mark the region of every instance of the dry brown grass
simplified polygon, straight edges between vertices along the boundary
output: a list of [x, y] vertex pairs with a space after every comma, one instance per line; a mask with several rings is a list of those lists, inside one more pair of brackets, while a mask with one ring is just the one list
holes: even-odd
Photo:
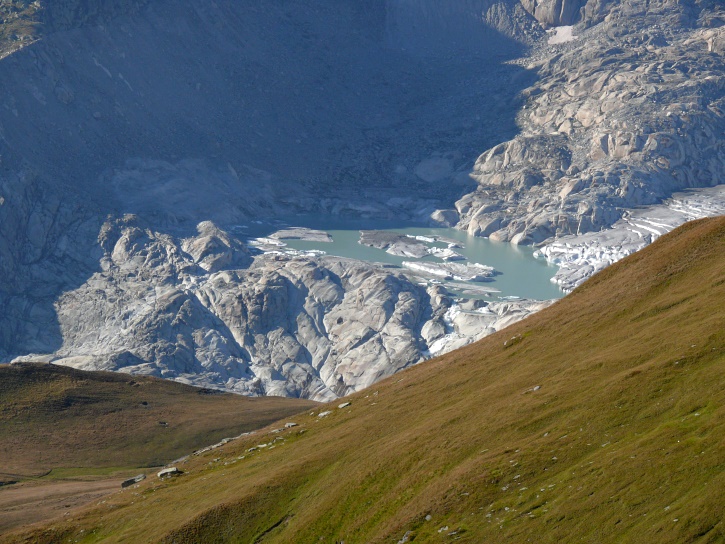
[[[352, 405], [322, 418], [308, 414], [294, 420], [302, 426], [233, 444], [184, 464], [186, 474], [172, 482], [151, 481], [73, 519], [16, 537], [18, 542], [150, 542], [397, 542], [407, 534], [411, 542], [442, 542], [717, 542], [725, 539], [725, 389], [725, 217], [688, 224], [639, 253], [607, 269], [554, 306], [479, 343], [411, 369], [348, 399]], [[282, 436], [284, 440], [249, 453], [248, 448]], [[517, 334], [523, 339], [508, 348], [503, 343]]]
[[91, 472], [106, 473], [115, 468], [157, 466], [226, 437], [262, 427], [271, 422], [316, 405], [309, 401], [269, 397], [255, 399], [196, 388], [165, 380], [104, 372], [85, 372], [54, 365], [20, 364], [0, 367], [0, 482], [47, 474], [60, 477]]

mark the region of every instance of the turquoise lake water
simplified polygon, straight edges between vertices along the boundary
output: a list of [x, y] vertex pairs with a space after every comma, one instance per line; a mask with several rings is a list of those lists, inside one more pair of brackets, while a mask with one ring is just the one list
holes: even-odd
[[[514, 296], [518, 297], [543, 300], [562, 297], [564, 293], [549, 281], [557, 271], [556, 267], [534, 257], [532, 248], [516, 246], [506, 243], [498, 243], [479, 237], [470, 236], [466, 233], [452, 228], [434, 228], [402, 225], [389, 221], [346, 220], [312, 217], [298, 217], [283, 221], [251, 224], [241, 231], [246, 236], [266, 236], [278, 229], [288, 227], [304, 227], [324, 230], [333, 238], [333, 242], [310, 242], [298, 240], [284, 240], [288, 247], [297, 250], [322, 250], [328, 255], [358, 259], [363, 261], [384, 263], [400, 267], [403, 261], [419, 261], [442, 262], [433, 256], [428, 256], [422, 259], [394, 256], [381, 249], [377, 249], [359, 244], [360, 230], [384, 230], [412, 236], [438, 236], [456, 240], [462, 247], [452, 250], [466, 257], [468, 261], [455, 261], [462, 263], [478, 263], [494, 267], [500, 274], [493, 277], [492, 281], [472, 284], [481, 287], [489, 287], [499, 291], [493, 298]], [[447, 243], [438, 242], [432, 245], [445, 248]]]

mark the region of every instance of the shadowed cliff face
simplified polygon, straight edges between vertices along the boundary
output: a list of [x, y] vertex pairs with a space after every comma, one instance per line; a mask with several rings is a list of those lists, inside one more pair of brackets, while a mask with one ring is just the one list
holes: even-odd
[[[32, 164], [43, 175], [70, 181], [105, 207], [114, 207], [105, 186], [97, 181], [106, 168], [122, 168], [127, 159], [137, 157], [175, 162], [187, 158], [203, 158], [239, 171], [253, 166], [295, 186], [306, 184], [313, 190], [328, 192], [360, 184], [384, 186], [419, 185], [420, 179], [410, 173], [418, 162], [434, 152], [459, 154], [458, 167], [495, 141], [489, 127], [496, 125], [496, 138], [516, 132], [510, 100], [527, 81], [512, 82], [523, 70], [500, 63], [521, 54], [520, 44], [510, 37], [531, 29], [532, 21], [515, 3], [453, 2], [426, 9], [411, 2], [374, 2], [362, 8], [353, 3], [293, 2], [277, 0], [260, 7], [250, 2], [183, 3], [155, 2], [137, 15], [138, 3], [130, 4], [131, 15], [116, 16], [108, 23], [93, 23], [117, 12], [110, 7], [94, 17], [81, 3], [47, 9], [50, 28], [71, 26], [81, 12], [83, 27], [46, 34], [41, 41], [18, 52], [0, 66], [0, 77], [5, 106], [0, 115], [6, 165]], [[421, 188], [428, 196], [457, 196], [442, 184]], [[491, 119], [491, 124], [475, 123], [475, 116]]]
[[57, 31], [97, 24], [104, 24], [119, 16], [136, 14], [144, 7], [151, 3], [151, 0], [105, 0], [101, 2], [93, 0], [54, 0], [50, 2], [41, 2], [43, 9], [41, 18], [48, 31]]
[[[532, 83], [533, 74], [506, 62], [522, 54], [524, 43], [538, 33], [536, 22], [515, 1], [412, 2], [401, 0], [367, 2], [273, 1], [264, 3], [221, 0], [215, 2], [119, 1], [110, 2], [66, 1], [42, 4], [35, 41], [0, 62], [0, 268], [0, 293], [5, 311], [1, 317], [0, 356], [58, 351], [63, 340], [54, 305], [60, 294], [83, 285], [115, 248], [100, 230], [103, 223], [133, 213], [148, 231], [182, 237], [197, 237], [197, 224], [208, 219], [224, 227], [251, 218], [305, 211], [410, 218], [447, 206], [473, 187], [467, 172], [481, 149], [516, 134], [517, 92]], [[432, 158], [445, 168], [420, 174], [419, 164]]]
[[387, 35], [390, 44], [413, 55], [454, 58], [460, 55], [492, 60], [498, 57], [511, 58], [521, 54], [521, 46], [535, 35], [532, 19], [518, 2], [503, 2], [495, 0], [458, 0], [451, 2], [442, 2], [434, 0], [386, 0]]
[[544, 25], [548, 26], [571, 25], [579, 21], [581, 17], [581, 8], [588, 3], [586, 0], [554, 0], [550, 1], [530, 0], [522, 0], [523, 7]]

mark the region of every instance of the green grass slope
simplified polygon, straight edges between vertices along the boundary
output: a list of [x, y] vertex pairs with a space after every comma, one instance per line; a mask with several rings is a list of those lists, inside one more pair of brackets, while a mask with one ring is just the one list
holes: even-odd
[[59, 474], [109, 468], [158, 466], [224, 438], [262, 427], [273, 421], [316, 405], [310, 401], [276, 398], [251, 398], [202, 389], [160, 379], [102, 372], [86, 372], [54, 365], [18, 364], [0, 366], [0, 482], [36, 476], [52, 471]]
[[641, 252], [610, 267], [554, 306], [474, 345], [413, 368], [348, 399], [350, 407], [321, 407], [294, 420], [300, 426], [275, 433], [267, 431], [184, 463], [185, 474], [171, 482], [153, 479], [69, 520], [16, 537], [19, 542], [342, 542], [648, 542], [717, 542], [725, 539], [725, 246], [725, 217], [687, 224]]

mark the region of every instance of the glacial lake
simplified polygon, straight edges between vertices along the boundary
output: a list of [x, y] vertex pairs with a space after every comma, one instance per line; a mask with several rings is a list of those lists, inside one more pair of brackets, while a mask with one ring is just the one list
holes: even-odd
[[[303, 227], [325, 231], [332, 237], [333, 242], [315, 242], [292, 239], [281, 240], [287, 246], [281, 250], [290, 249], [302, 251], [324, 251], [327, 255], [343, 257], [401, 267], [404, 261], [443, 262], [432, 255], [419, 259], [392, 255], [383, 250], [359, 244], [361, 230], [382, 230], [410, 236], [442, 237], [454, 240], [460, 245], [453, 250], [465, 257], [467, 261], [455, 261], [463, 263], [478, 263], [493, 267], [499, 273], [486, 282], [470, 282], [475, 286], [500, 291], [487, 298], [516, 297], [541, 300], [560, 298], [565, 294], [551, 280], [558, 268], [533, 256], [534, 249], [505, 243], [493, 242], [487, 239], [469, 235], [465, 232], [450, 228], [436, 228], [402, 225], [391, 221], [353, 220], [304, 216], [269, 222], [254, 222], [234, 229], [239, 236], [248, 240], [257, 237], [265, 237], [283, 228]], [[448, 244], [441, 241], [431, 245], [445, 249]]]

